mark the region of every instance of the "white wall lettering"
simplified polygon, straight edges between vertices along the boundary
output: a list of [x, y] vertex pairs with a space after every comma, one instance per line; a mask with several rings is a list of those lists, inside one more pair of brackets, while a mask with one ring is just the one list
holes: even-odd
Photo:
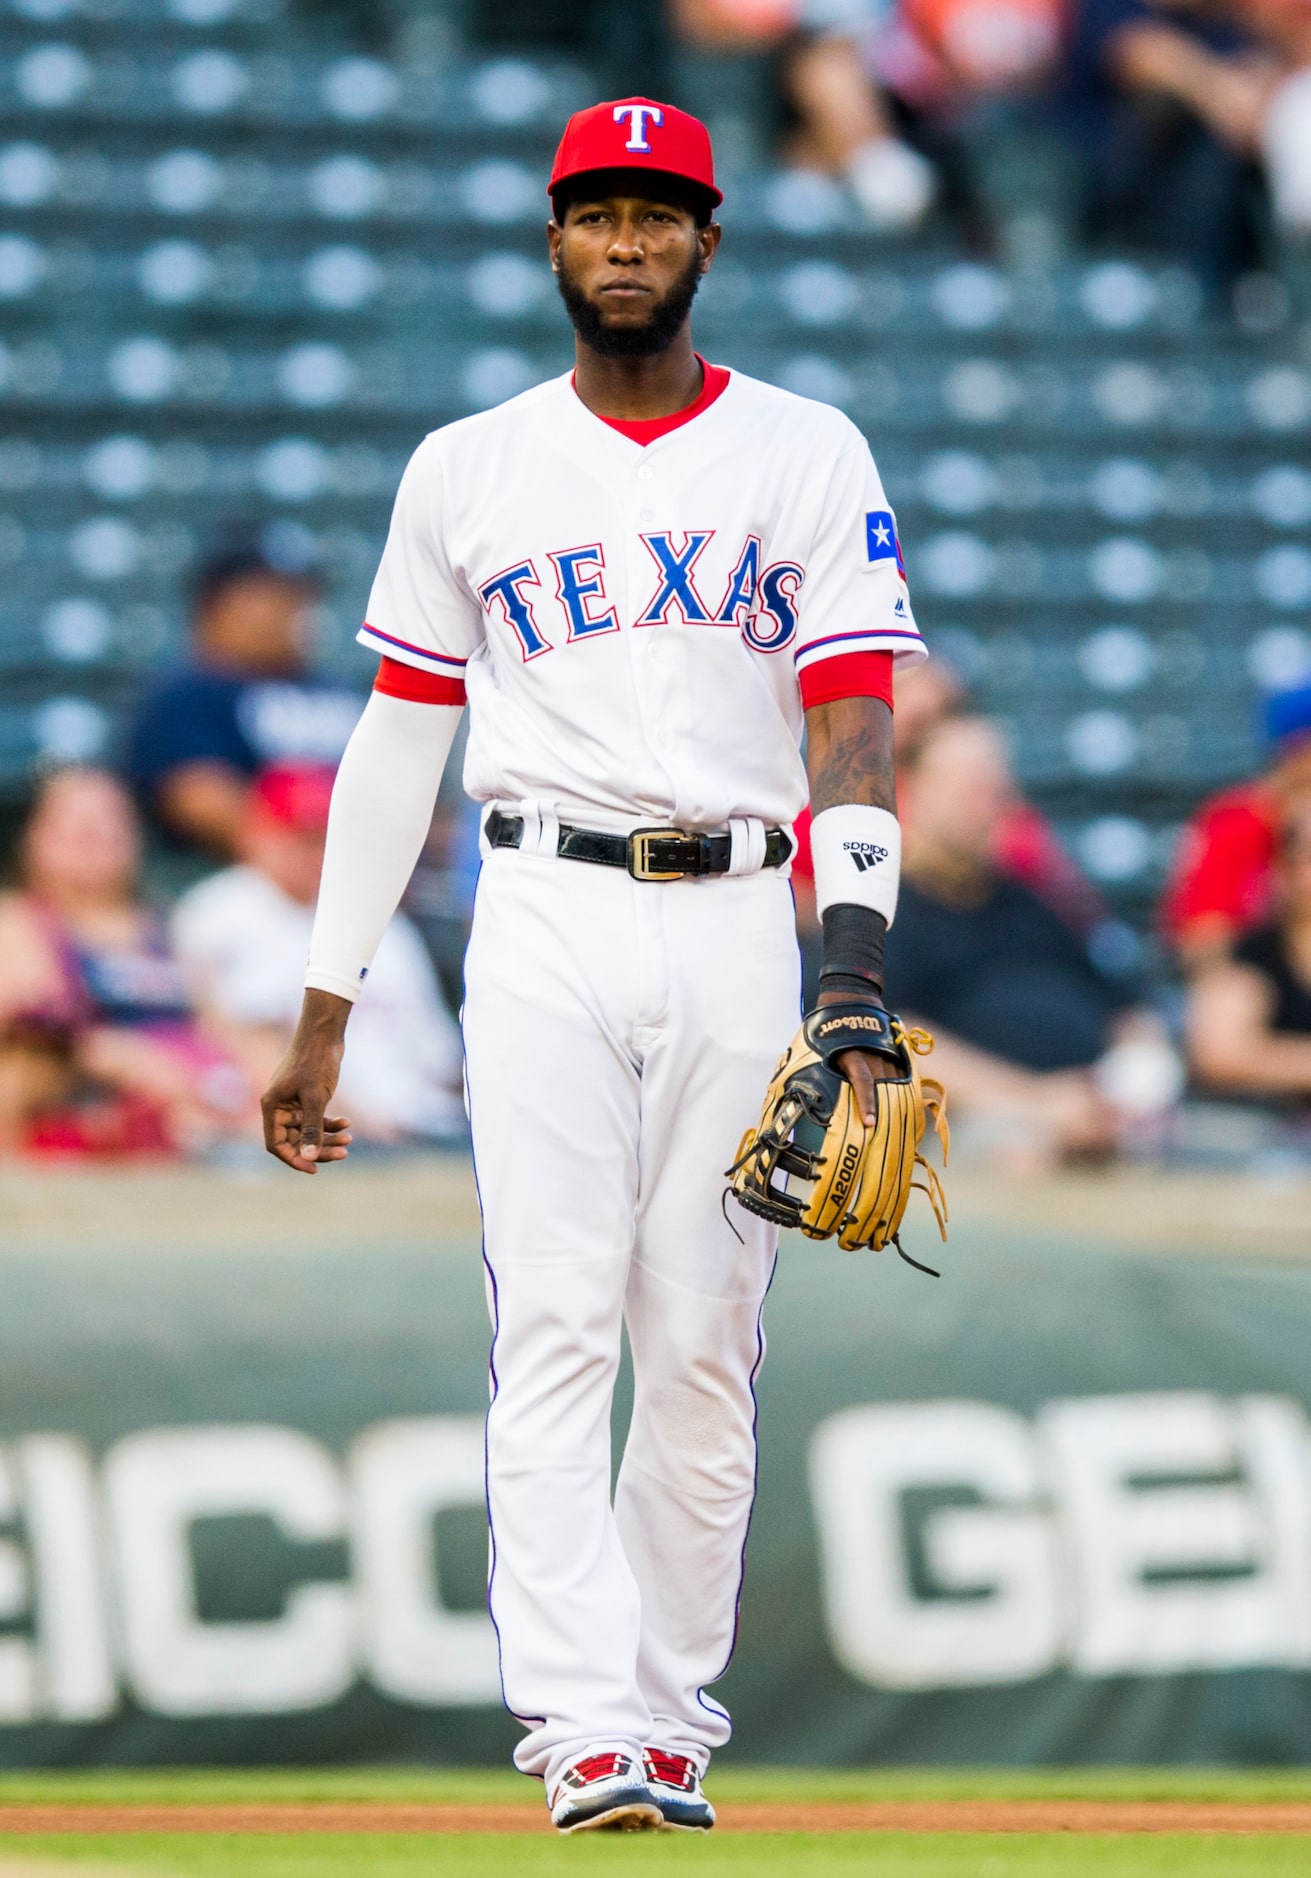
[[265, 1513], [295, 1542], [341, 1538], [346, 1528], [345, 1494], [338, 1464], [321, 1445], [299, 1431], [263, 1425], [211, 1426], [152, 1431], [128, 1437], [107, 1453], [104, 1474], [121, 1610], [126, 1674], [143, 1706], [170, 1715], [288, 1712], [321, 1706], [339, 1697], [353, 1682], [353, 1593], [347, 1584], [300, 1584], [288, 1594], [284, 1613], [274, 1621], [239, 1623], [198, 1622], [188, 1529], [199, 1517]]

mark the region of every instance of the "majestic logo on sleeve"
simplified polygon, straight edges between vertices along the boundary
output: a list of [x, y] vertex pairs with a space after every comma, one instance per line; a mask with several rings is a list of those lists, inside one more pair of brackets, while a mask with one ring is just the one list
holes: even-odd
[[650, 154], [651, 145], [646, 132], [647, 121], [659, 128], [663, 123], [663, 111], [657, 106], [638, 103], [615, 105], [613, 112], [613, 121], [619, 125], [626, 117], [629, 122], [629, 136], [624, 148], [633, 153]]
[[[677, 535], [670, 531], [645, 532], [639, 537], [652, 563], [653, 585], [631, 623], [636, 629], [675, 625], [729, 629], [738, 632], [753, 651], [775, 654], [791, 644], [799, 629], [799, 597], [807, 573], [799, 562], [779, 561], [764, 566], [761, 538], [750, 534], [735, 556], [721, 595], [708, 581], [700, 563], [717, 532], [708, 528]], [[618, 614], [605, 589], [606, 559], [601, 542], [546, 551], [547, 576], [527, 557], [482, 582], [476, 591], [489, 621], [509, 628], [526, 663], [558, 647], [622, 630]]]
[[886, 560], [893, 560], [900, 575], [905, 579], [905, 568], [893, 513], [889, 510], [876, 510], [865, 513], [865, 541], [867, 561], [872, 564]]

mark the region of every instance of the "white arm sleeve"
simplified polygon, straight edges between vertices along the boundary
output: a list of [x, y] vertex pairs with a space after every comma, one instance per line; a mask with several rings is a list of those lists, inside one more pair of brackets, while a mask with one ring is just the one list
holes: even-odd
[[354, 1002], [359, 996], [380, 939], [405, 890], [429, 830], [434, 803], [463, 707], [415, 702], [373, 692], [344, 752], [333, 790], [325, 854], [305, 984]]

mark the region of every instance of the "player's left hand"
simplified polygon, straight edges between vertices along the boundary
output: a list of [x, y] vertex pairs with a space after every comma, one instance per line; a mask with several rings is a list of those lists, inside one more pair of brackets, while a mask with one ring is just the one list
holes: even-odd
[[[885, 1055], [856, 1050], [846, 1050], [835, 1059], [836, 1066], [851, 1085], [859, 1113], [866, 1126], [873, 1127], [876, 1121], [874, 1086], [877, 1081], [896, 1079], [900, 1073], [897, 1063]], [[819, 1007], [834, 1003], [850, 1003], [848, 994], [821, 991], [817, 1001]]]

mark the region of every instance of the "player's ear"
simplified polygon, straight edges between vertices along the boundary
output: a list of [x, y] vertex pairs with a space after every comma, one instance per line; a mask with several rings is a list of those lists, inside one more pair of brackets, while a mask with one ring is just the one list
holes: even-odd
[[710, 267], [722, 239], [722, 226], [716, 222], [712, 222], [697, 230], [697, 239], [700, 256], [700, 271], [704, 274]]

